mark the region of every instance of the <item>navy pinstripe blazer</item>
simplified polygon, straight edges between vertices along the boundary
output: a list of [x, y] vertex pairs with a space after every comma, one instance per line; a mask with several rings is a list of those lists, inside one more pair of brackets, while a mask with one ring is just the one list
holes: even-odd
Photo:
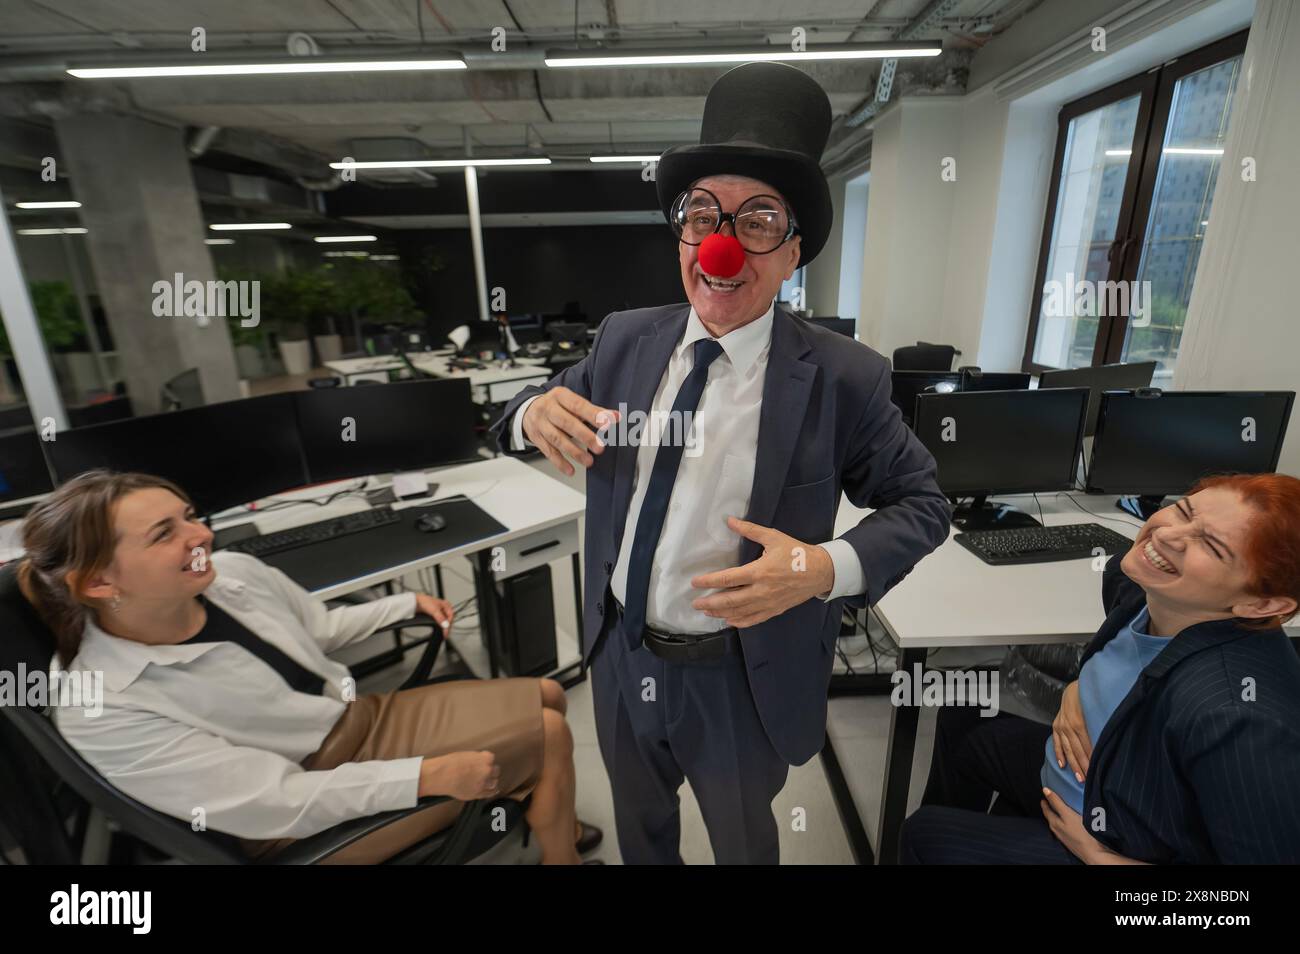
[[[1158, 864], [1300, 863], [1300, 659], [1281, 629], [1261, 631], [1245, 628], [1241, 619], [1199, 623], [1180, 632], [1142, 672], [1137, 682], [1109, 719], [1096, 743], [1085, 784], [1085, 824], [1089, 826], [1097, 808], [1104, 809], [1104, 829], [1093, 833], [1107, 846], [1129, 857]], [[1110, 558], [1103, 577], [1103, 602], [1108, 617], [1085, 651], [1084, 663], [1130, 622], [1145, 602], [1145, 592], [1119, 569], [1121, 554]]]

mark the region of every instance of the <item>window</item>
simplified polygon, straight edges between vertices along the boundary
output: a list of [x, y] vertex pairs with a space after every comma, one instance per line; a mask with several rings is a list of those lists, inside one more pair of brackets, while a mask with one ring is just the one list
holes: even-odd
[[1157, 360], [1156, 380], [1171, 378], [1219, 170], [1246, 38], [1243, 32], [1062, 107], [1048, 208], [1022, 368], [1028, 371], [1088, 366], [1123, 361]]

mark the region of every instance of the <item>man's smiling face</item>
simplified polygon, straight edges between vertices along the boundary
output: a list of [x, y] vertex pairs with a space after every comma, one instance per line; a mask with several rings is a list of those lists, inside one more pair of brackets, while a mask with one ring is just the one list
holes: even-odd
[[[679, 261], [683, 284], [689, 301], [709, 331], [719, 337], [761, 316], [779, 292], [782, 282], [792, 277], [798, 262], [800, 238], [796, 236], [768, 254], [745, 253], [743, 266], [737, 274], [725, 278], [740, 285], [732, 291], [709, 287], [698, 261], [699, 246], [679, 242]], [[773, 195], [786, 201], [773, 187], [759, 180], [735, 175], [708, 176], [693, 183], [693, 187], [706, 189], [718, 198], [723, 212], [734, 213], [746, 199], [760, 194]], [[732, 235], [731, 223], [722, 226], [722, 235]]]

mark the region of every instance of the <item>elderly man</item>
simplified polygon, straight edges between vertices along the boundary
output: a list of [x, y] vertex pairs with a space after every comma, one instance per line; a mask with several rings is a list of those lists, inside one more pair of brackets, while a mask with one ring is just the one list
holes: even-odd
[[[615, 313], [605, 319], [585, 360], [513, 399], [495, 429], [503, 451], [538, 449], [565, 475], [587, 468], [583, 654], [590, 662], [599, 744], [612, 784], [620, 850], [627, 863], [681, 863], [678, 788], [687, 779], [699, 802], [717, 863], [774, 863], [779, 857], [777, 826], [770, 807], [791, 766], [816, 755], [824, 741], [827, 692], [843, 605], [875, 602], [946, 537], [950, 508], [935, 482], [935, 462], [905, 426], [892, 402], [888, 362], [871, 349], [793, 317], [773, 304], [783, 282], [821, 251], [833, 217], [828, 187], [818, 164], [832, 120], [828, 98], [816, 81], [790, 66], [754, 62], [731, 70], [715, 83], [706, 100], [700, 145], [667, 149], [656, 167], [658, 198], [678, 241], [681, 276], [689, 303]], [[854, 503], [875, 511], [836, 540], [831, 536], [842, 489]]]

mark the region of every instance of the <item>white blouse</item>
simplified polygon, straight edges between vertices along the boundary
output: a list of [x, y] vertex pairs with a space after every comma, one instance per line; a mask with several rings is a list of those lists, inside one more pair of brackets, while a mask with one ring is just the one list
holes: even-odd
[[330, 610], [281, 572], [244, 553], [218, 552], [211, 559], [216, 575], [203, 595], [240, 623], [324, 680], [323, 695], [294, 692], [273, 668], [243, 648], [225, 641], [153, 646], [110, 635], [89, 621], [78, 654], [68, 668], [103, 680], [102, 706], [56, 707], [54, 721], [68, 742], [115, 787], [158, 811], [204, 827], [248, 838], [306, 837], [348, 819], [416, 805], [421, 757], [348, 763], [327, 771], [305, 771], [299, 763], [318, 748], [357, 691], [347, 669], [325, 655], [366, 637], [384, 625], [415, 615], [414, 592]]

